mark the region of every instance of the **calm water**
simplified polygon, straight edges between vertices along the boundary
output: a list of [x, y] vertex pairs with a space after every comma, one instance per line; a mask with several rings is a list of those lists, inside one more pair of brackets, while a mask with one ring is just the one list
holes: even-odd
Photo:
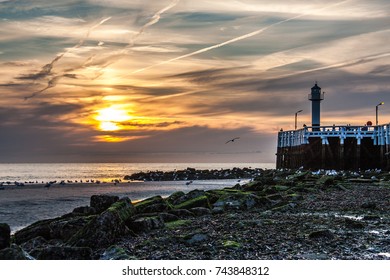
[[[237, 184], [237, 180], [198, 180], [187, 186], [184, 181], [164, 182], [128, 182], [115, 185], [111, 184], [78, 184], [54, 185], [49, 188], [44, 188], [41, 184], [27, 185], [23, 187], [11, 186], [6, 185], [0, 189], [0, 223], [4, 222], [10, 225], [13, 232], [39, 220], [57, 217], [70, 212], [76, 207], [88, 205], [91, 196], [95, 194], [111, 194], [121, 197], [126, 196], [134, 201], [157, 195], [167, 196], [176, 191], [180, 190], [186, 192], [195, 189], [201, 189], [205, 190], [229, 187]], [[91, 179], [109, 182], [113, 179], [120, 179], [135, 172], [153, 170], [161, 170], [165, 171], [190, 167], [200, 169], [214, 169], [240, 167], [265, 168], [274, 168], [274, 164], [201, 164], [194, 164], [0, 164], [0, 182], [13, 181], [21, 182], [30, 181], [44, 182], [58, 180], [86, 180]]]
[[52, 163], [48, 164], [0, 164], [0, 183], [9, 181], [12, 182], [18, 181], [19, 182], [34, 181], [42, 182], [68, 180], [86, 180], [91, 179], [105, 181], [109, 182], [113, 179], [121, 179], [126, 175], [142, 171], [153, 171], [157, 170], [166, 171], [184, 169], [188, 167], [199, 169], [215, 169], [239, 167], [266, 168], [270, 169], [275, 168], [275, 163], [186, 163], [86, 163], [82, 164], [76, 163]]

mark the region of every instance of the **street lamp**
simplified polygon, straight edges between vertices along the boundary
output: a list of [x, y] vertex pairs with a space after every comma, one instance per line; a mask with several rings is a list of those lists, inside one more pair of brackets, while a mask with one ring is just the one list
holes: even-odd
[[377, 106], [376, 104], [376, 126], [378, 126], [378, 108], [379, 106], [384, 104], [384, 102], [380, 102]]
[[296, 112], [295, 115], [295, 130], [297, 130], [297, 117], [298, 113], [302, 112], [304, 110], [300, 110]]

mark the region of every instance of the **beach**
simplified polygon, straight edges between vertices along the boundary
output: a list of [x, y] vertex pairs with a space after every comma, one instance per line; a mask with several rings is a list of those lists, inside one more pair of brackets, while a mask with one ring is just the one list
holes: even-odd
[[88, 205], [76, 208], [61, 217], [40, 221], [15, 233], [13, 239], [15, 243], [11, 247], [0, 252], [21, 250], [36, 259], [166, 259], [203, 259], [226, 260], [230, 259], [309, 260], [377, 260], [390, 259], [390, 179], [387, 172], [372, 171], [364, 173], [348, 172], [315, 172], [299, 170], [264, 170], [253, 181], [226, 187], [203, 189], [196, 188], [186, 191], [176, 191], [165, 197], [159, 195], [138, 201], [111, 195], [92, 195]]

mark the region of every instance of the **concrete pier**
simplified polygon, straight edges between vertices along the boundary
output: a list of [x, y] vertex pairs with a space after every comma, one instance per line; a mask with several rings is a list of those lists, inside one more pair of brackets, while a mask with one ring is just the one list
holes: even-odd
[[317, 169], [354, 170], [380, 169], [385, 170], [390, 170], [390, 124], [385, 125], [371, 126], [314, 126], [292, 131], [281, 131], [278, 133], [277, 158], [277, 168], [300, 168], [316, 170]]

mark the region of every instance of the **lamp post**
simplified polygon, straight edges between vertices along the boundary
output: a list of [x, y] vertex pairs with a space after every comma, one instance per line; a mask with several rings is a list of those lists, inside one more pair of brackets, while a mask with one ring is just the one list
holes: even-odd
[[295, 115], [295, 130], [297, 130], [297, 117], [298, 113], [302, 112], [304, 110], [300, 110], [296, 112]]
[[380, 102], [377, 106], [376, 104], [376, 126], [378, 126], [378, 108], [379, 106], [384, 104], [384, 102]]

